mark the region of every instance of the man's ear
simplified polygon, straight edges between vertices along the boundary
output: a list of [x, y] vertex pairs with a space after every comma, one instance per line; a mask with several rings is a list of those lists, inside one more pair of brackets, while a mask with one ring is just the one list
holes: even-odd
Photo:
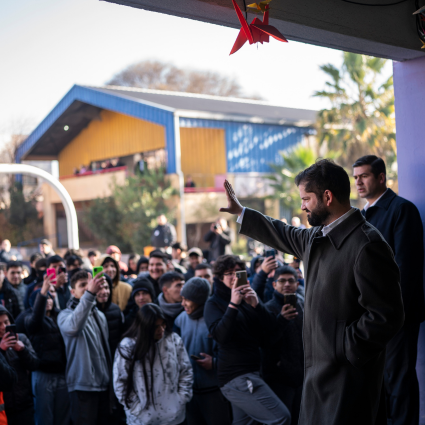
[[331, 191], [327, 190], [326, 189], [323, 195], [323, 201], [325, 205], [329, 207], [332, 203], [334, 199], [334, 197]]
[[276, 285], [277, 287], [276, 282], [277, 281], [273, 281], [272, 284], [274, 289], [276, 289]]
[[386, 182], [386, 174], [384, 173], [380, 173], [378, 177], [378, 180], [380, 184], [385, 184]]
[[70, 290], [71, 295], [74, 296], [75, 296], [75, 291], [72, 287]]

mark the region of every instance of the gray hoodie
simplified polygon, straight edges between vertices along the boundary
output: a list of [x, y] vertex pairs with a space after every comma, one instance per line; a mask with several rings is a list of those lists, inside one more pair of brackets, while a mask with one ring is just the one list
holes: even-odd
[[58, 324], [65, 343], [67, 360], [66, 379], [69, 392], [77, 390], [82, 391], [107, 391], [110, 378], [110, 368], [111, 360], [108, 342], [108, 327], [105, 315], [96, 308], [96, 296], [86, 291], [80, 300], [73, 298], [69, 301], [65, 310], [61, 311], [58, 317]]

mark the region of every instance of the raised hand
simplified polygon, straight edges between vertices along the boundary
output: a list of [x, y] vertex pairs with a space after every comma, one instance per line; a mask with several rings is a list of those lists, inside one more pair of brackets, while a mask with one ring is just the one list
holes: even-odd
[[220, 208], [219, 212], [226, 212], [230, 214], [237, 215], [239, 216], [242, 212], [243, 211], [243, 207], [238, 200], [232, 187], [230, 183], [226, 180], [225, 179], [224, 186], [225, 190], [228, 203], [228, 204], [227, 208]]

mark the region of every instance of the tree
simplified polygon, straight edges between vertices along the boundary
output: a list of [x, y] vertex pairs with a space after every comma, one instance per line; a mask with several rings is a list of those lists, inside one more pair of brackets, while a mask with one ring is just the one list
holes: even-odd
[[271, 197], [280, 201], [281, 205], [285, 208], [298, 213], [300, 212], [300, 201], [299, 192], [294, 182], [295, 177], [299, 172], [312, 165], [315, 161], [317, 156], [313, 149], [309, 147], [305, 147], [301, 145], [297, 145], [296, 147], [286, 152], [281, 152], [282, 162], [281, 164], [269, 164], [275, 173], [267, 177], [270, 183], [270, 187], [274, 190], [274, 194]]
[[386, 60], [352, 53], [344, 52], [343, 63], [341, 70], [330, 64], [321, 66], [321, 70], [326, 73], [329, 79], [326, 84], [327, 89], [315, 92], [314, 96], [325, 98], [329, 100], [332, 108], [319, 111], [316, 127], [319, 145], [339, 153], [338, 162], [347, 169], [351, 169], [352, 164], [358, 157], [368, 154], [374, 154], [385, 159], [390, 173], [396, 160], [395, 121], [393, 83], [392, 76], [381, 84], [379, 82]]
[[172, 187], [163, 168], [155, 170], [149, 170], [127, 178], [125, 184], [121, 186], [113, 182], [112, 187], [112, 197], [98, 198], [85, 207], [85, 220], [96, 237], [106, 245], [112, 244], [119, 245], [122, 250], [129, 252], [142, 252], [144, 247], [150, 245], [150, 238], [153, 230], [156, 226], [156, 217], [161, 214], [165, 214], [169, 221], [173, 221], [175, 211], [169, 208], [169, 204], [173, 197], [180, 193]]
[[[212, 95], [230, 97], [244, 97], [242, 89], [238, 82], [234, 78], [219, 74], [218, 72], [181, 69], [169, 63], [165, 63], [157, 61], [142, 61], [129, 66], [115, 75], [107, 84], [111, 85], [174, 91], [205, 94]], [[252, 96], [249, 98], [258, 99], [262, 99], [258, 96]]]

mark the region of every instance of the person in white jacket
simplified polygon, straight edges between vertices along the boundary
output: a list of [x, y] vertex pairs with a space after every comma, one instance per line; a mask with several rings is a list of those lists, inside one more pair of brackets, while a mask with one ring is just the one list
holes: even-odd
[[189, 358], [181, 338], [176, 333], [165, 333], [166, 323], [163, 313], [157, 305], [149, 303], [143, 306], [138, 312], [135, 320], [119, 345], [116, 352], [113, 369], [113, 381], [115, 393], [119, 401], [124, 407], [126, 413], [128, 425], [179, 425], [185, 420], [185, 412], [186, 404], [192, 399], [193, 372]]

